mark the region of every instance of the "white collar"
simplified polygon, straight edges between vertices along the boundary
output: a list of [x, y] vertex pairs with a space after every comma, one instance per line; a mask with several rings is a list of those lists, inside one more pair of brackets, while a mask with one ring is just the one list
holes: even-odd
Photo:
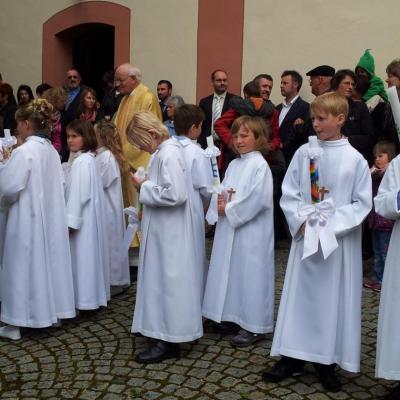
[[294, 98], [288, 103], [287, 104], [285, 99], [284, 98], [283, 103], [282, 101], [284, 107], [289, 107], [293, 105], [295, 101], [299, 98], [299, 94]]

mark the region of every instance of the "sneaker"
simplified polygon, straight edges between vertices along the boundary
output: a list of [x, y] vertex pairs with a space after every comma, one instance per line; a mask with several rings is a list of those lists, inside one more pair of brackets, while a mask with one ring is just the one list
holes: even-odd
[[5, 338], [13, 340], [20, 340], [21, 338], [20, 328], [15, 326], [8, 325], [4, 325], [6, 326], [0, 327], [0, 336], [1, 338]]
[[230, 341], [231, 345], [235, 347], [246, 347], [251, 345], [265, 338], [265, 334], [261, 334], [253, 333], [243, 329], [241, 329]]

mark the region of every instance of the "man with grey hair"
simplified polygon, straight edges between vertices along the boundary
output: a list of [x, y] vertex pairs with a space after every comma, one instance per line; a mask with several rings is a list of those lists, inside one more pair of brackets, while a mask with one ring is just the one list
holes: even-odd
[[[142, 111], [147, 111], [153, 113], [162, 121], [162, 115], [157, 96], [147, 87], [140, 82], [142, 78], [140, 69], [130, 64], [126, 63], [121, 65], [116, 69], [114, 80], [116, 89], [124, 96], [114, 117], [114, 122], [118, 129], [124, 155], [131, 169], [135, 172], [140, 167], [146, 168], [150, 157], [150, 154], [137, 148], [127, 141], [126, 130], [129, 123], [137, 112]], [[131, 183], [129, 174], [121, 177], [125, 207], [137, 205], [137, 195], [136, 191]], [[138, 238], [134, 238], [133, 247], [138, 247], [139, 243]], [[135, 261], [130, 261], [130, 265], [137, 265]]]

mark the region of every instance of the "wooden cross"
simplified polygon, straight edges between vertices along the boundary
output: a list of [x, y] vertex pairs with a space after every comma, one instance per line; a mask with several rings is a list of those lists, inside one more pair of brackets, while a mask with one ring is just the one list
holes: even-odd
[[317, 191], [321, 194], [320, 199], [322, 201], [324, 200], [325, 194], [325, 193], [329, 193], [330, 191], [323, 186]]
[[227, 202], [230, 202], [232, 198], [233, 194], [237, 193], [236, 192], [233, 188], [231, 188], [226, 192], [228, 193], [228, 197]]

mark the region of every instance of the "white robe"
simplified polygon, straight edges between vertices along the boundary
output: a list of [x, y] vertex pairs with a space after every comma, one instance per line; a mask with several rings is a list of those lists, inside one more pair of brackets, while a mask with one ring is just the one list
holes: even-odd
[[106, 226], [107, 242], [109, 247], [110, 271], [110, 284], [115, 286], [130, 285], [130, 277], [128, 253], [125, 258], [122, 257], [121, 246], [124, 238], [125, 228], [125, 219], [123, 209], [123, 203], [120, 168], [116, 159], [109, 149], [103, 147], [97, 150], [96, 162], [102, 180], [105, 197], [104, 206], [104, 214], [106, 221]]
[[391, 219], [396, 220], [392, 233], [385, 264], [385, 268], [382, 285], [379, 310], [377, 344], [376, 376], [380, 378], [395, 380], [400, 380], [400, 342], [399, 338], [400, 330], [400, 315], [399, 311], [400, 303], [400, 270], [399, 266], [400, 252], [400, 226], [399, 224], [400, 212], [397, 205], [397, 194], [400, 190], [400, 156], [397, 156], [390, 164], [383, 178], [379, 188], [378, 195], [374, 198], [376, 212], [384, 217]]
[[1, 291], [2, 295], [1, 320], [5, 323], [21, 327], [41, 328], [51, 326], [59, 319], [75, 317], [74, 291], [69, 246], [62, 171], [58, 154], [49, 141], [37, 136], [31, 136], [18, 148], [14, 150], [10, 159], [0, 171], [0, 208], [8, 213], [4, 235], [4, 249], [2, 263]]
[[70, 183], [67, 192], [67, 202], [68, 226], [75, 230], [70, 235], [70, 245], [74, 279], [76, 308], [83, 310], [96, 309], [101, 306], [106, 306], [110, 295], [109, 266], [109, 258], [107, 238], [104, 231], [106, 226], [103, 213], [104, 205], [104, 194], [101, 179], [96, 167], [95, 156], [92, 152], [78, 154], [73, 163], [71, 169]]
[[139, 200], [144, 206], [142, 223], [142, 240], [140, 248], [136, 301], [132, 327], [132, 332], [139, 332], [146, 336], [170, 342], [186, 342], [195, 340], [203, 335], [200, 294], [201, 288], [199, 280], [198, 264], [194, 258], [195, 248], [191, 215], [189, 207], [186, 170], [180, 145], [172, 138], [162, 143], [152, 157], [148, 169], [148, 180], [141, 185]]
[[319, 141], [324, 153], [319, 162], [320, 186], [325, 186], [329, 191], [324, 198], [332, 200], [336, 209], [329, 221], [338, 242], [338, 248], [324, 261], [320, 245], [317, 252], [302, 261], [304, 238], [297, 232], [306, 219], [299, 215], [299, 208], [311, 203], [310, 186], [309, 159], [304, 153], [309, 148], [307, 143], [296, 152], [285, 176], [282, 188], [283, 193], [280, 204], [284, 212], [293, 238], [286, 273], [271, 352], [272, 356], [283, 355], [299, 359], [328, 365], [336, 363], [342, 368], [351, 372], [359, 372], [360, 359], [361, 327], [362, 266], [361, 247], [361, 223], [368, 214], [372, 206], [371, 179], [367, 163], [362, 156], [349, 144], [347, 138], [335, 141]]
[[200, 146], [194, 143], [186, 137], [180, 136], [176, 136], [175, 138], [182, 147], [182, 152], [184, 157], [186, 168], [189, 173], [187, 174], [188, 180], [188, 199], [190, 203], [190, 209], [194, 231], [194, 242], [196, 245], [196, 252], [193, 256], [198, 264], [196, 269], [199, 273], [199, 282], [202, 288], [201, 295], [201, 301], [203, 301], [204, 288], [207, 275], [207, 268], [205, 246], [205, 220], [204, 207], [208, 205], [211, 193], [207, 190], [211, 188], [213, 181], [210, 159], [205, 156], [204, 152]]
[[203, 316], [218, 322], [225, 321], [235, 322], [248, 331], [255, 333], [265, 333], [273, 331], [274, 308], [274, 242], [273, 219], [273, 187], [271, 171], [267, 163], [259, 152], [254, 151], [241, 156], [230, 163], [222, 183], [226, 191], [232, 188], [236, 191], [226, 206], [225, 216], [219, 218], [216, 228], [203, 305]]

